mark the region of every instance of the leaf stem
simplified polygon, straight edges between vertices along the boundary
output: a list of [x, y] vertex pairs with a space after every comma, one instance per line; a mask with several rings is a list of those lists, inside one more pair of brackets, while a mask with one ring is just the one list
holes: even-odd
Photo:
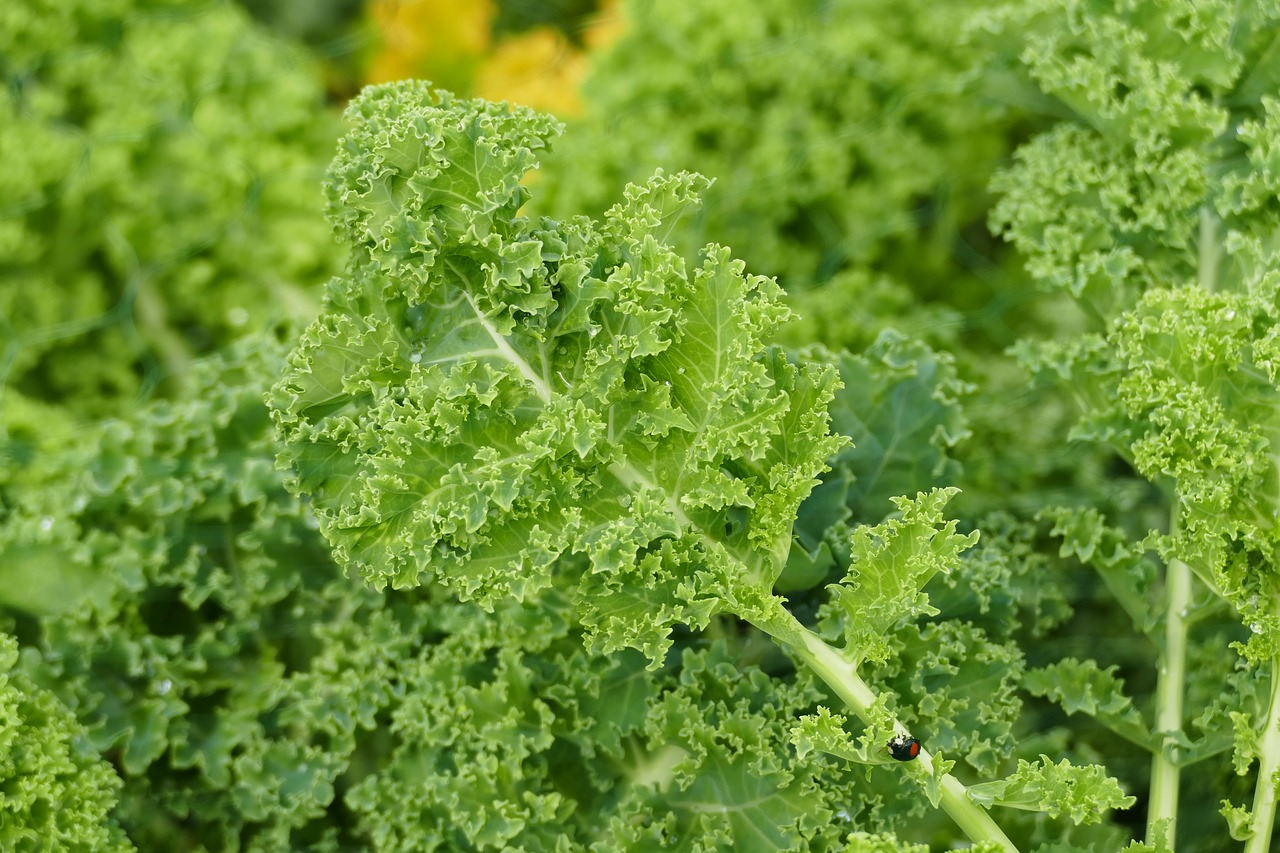
[[1198, 279], [1200, 286], [1211, 292], [1216, 288], [1218, 278], [1218, 269], [1221, 253], [1221, 248], [1216, 233], [1216, 218], [1208, 205], [1203, 205], [1200, 210], [1199, 218], [1198, 255]]
[[1244, 849], [1245, 853], [1266, 853], [1270, 851], [1277, 801], [1277, 772], [1280, 768], [1280, 656], [1271, 660], [1272, 680], [1272, 690], [1262, 738], [1259, 745], [1260, 763], [1252, 811], [1251, 833]]
[[[773, 618], [759, 621], [756, 625], [793, 653], [827, 684], [854, 714], [865, 723], [871, 723], [871, 710], [877, 699], [876, 693], [858, 674], [855, 666], [841, 653], [804, 626], [778, 602]], [[944, 811], [973, 842], [994, 842], [1007, 851], [1017, 853], [1017, 849], [983, 807], [970, 798], [966, 787], [954, 777], [947, 773], [941, 780], [941, 804]], [[932, 773], [932, 756], [923, 749], [917, 759], [927, 773]], [[894, 727], [905, 733], [906, 727], [894, 719]]]
[[1169, 561], [1166, 572], [1166, 613], [1164, 642], [1160, 657], [1156, 693], [1156, 712], [1155, 733], [1158, 739], [1153, 756], [1151, 785], [1146, 838], [1148, 844], [1174, 849], [1176, 838], [1180, 776], [1178, 736], [1182, 730], [1183, 705], [1188, 627], [1188, 610], [1191, 600], [1191, 569], [1184, 561], [1174, 559]]

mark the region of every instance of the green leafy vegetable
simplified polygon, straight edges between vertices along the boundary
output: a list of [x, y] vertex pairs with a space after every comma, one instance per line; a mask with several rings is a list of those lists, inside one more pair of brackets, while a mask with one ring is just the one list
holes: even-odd
[[434, 578], [483, 601], [544, 588], [557, 558], [580, 554], [589, 563], [578, 588], [586, 620], [607, 648], [641, 647], [659, 664], [673, 623], [700, 625], [747, 590], [768, 592], [787, 558], [796, 509], [840, 441], [828, 435], [825, 405], [834, 390], [835, 372], [820, 363], [793, 364], [762, 340], [785, 315], [772, 280], [747, 275], [723, 248], [712, 247], [693, 271], [655, 237], [694, 199], [700, 179], [690, 175], [659, 177], [630, 192], [599, 227], [585, 220], [533, 223], [516, 216], [526, 194], [518, 183], [554, 126], [532, 113], [433, 95], [423, 86], [371, 89], [349, 111], [360, 122], [335, 163], [330, 188], [337, 226], [353, 242], [350, 275], [335, 282], [326, 313], [306, 334], [273, 398], [301, 489], [312, 496], [321, 526], [341, 558], [378, 586], [408, 587]]
[[121, 784], [111, 767], [90, 749], [84, 732], [72, 713], [49, 692], [35, 685], [19, 664], [18, 643], [12, 636], [0, 636], [0, 791], [0, 840], [8, 851], [74, 850], [129, 851], [134, 849], [110, 815]]
[[0, 282], [0, 377], [10, 398], [15, 392], [92, 417], [124, 413], [158, 384], [169, 392], [182, 385], [190, 360], [236, 338], [314, 315], [314, 286], [336, 265], [333, 247], [326, 241], [315, 189], [333, 128], [308, 56], [259, 32], [235, 6], [202, 0], [156, 3], [145, 0], [12, 0], [0, 14], [0, 152], [6, 165], [0, 178], [0, 253], [5, 259]]
[[1047, 812], [1053, 815], [1063, 812], [1075, 823], [1090, 823], [1099, 820], [1101, 811], [1113, 808], [1126, 808], [1134, 803], [1134, 798], [1124, 796], [1115, 781], [1104, 776], [1098, 767], [1075, 767], [1065, 760], [1055, 764], [1045, 756], [1041, 756], [1039, 765], [1021, 761], [1017, 770], [1009, 779], [971, 787], [970, 795], [980, 802], [995, 802], [1002, 805]]
[[[1210, 751], [1193, 746], [1184, 719], [1189, 659], [1200, 642], [1236, 648], [1243, 666], [1256, 667], [1249, 691], [1280, 695], [1277, 529], [1279, 434], [1276, 429], [1277, 377], [1274, 366], [1277, 285], [1271, 239], [1277, 220], [1271, 151], [1277, 134], [1275, 36], [1280, 10], [1273, 4], [1202, 4], [1169, 0], [1145, 5], [1027, 2], [995, 13], [987, 25], [1026, 44], [1017, 55], [1027, 82], [1058, 102], [1066, 118], [1019, 150], [1016, 163], [993, 183], [1002, 194], [991, 224], [1028, 255], [1028, 269], [1042, 285], [1067, 290], [1095, 320], [1093, 328], [1074, 340], [1023, 346], [1031, 366], [1066, 385], [1083, 405], [1084, 418], [1075, 435], [1108, 443], [1163, 491], [1169, 522], [1134, 526], [1135, 546], [1113, 532], [1089, 533], [1089, 514], [1058, 513], [1065, 546], [1096, 567], [1138, 629], [1158, 642], [1154, 758], [1147, 841], [1172, 846], [1177, 830], [1179, 771], [1187, 759], [1203, 760]], [[1236, 768], [1261, 761], [1252, 813], [1227, 808], [1236, 837], [1249, 837], [1246, 851], [1268, 850], [1274, 817], [1280, 746], [1273, 709], [1255, 714], [1242, 706], [1230, 716], [1236, 723]], [[1087, 709], [1109, 727], [1140, 744], [1144, 739], [1135, 713], [1117, 693], [1099, 707], [1089, 694], [1115, 692], [1107, 670], [1094, 670], [1088, 689], [1076, 682], [1093, 664], [1068, 661], [1057, 672], [1076, 676], [1049, 691], [1070, 710]], [[1148, 603], [1136, 566], [1146, 548], [1165, 563], [1160, 601]], [[1248, 632], [1222, 635], [1214, 601], [1228, 603]]]
[[[965, 3], [823, 2], [816, 0], [705, 0], [695, 3], [661, 0], [620, 4], [626, 28], [619, 40], [597, 59], [585, 90], [586, 114], [551, 159], [543, 206], [554, 213], [603, 213], [626, 183], [644, 180], [655, 168], [694, 170], [715, 179], [704, 212], [682, 224], [673, 236], [676, 247], [692, 252], [708, 240], [732, 245], [754, 270], [779, 276], [790, 289], [824, 281], [839, 271], [877, 266], [919, 288], [951, 265], [951, 238], [983, 209], [983, 163], [994, 163], [1002, 151], [1001, 118], [983, 102], [961, 96], [970, 58], [968, 46], [954, 38], [968, 11]], [[853, 304], [855, 312], [875, 312], [877, 306]], [[825, 306], [817, 299], [807, 303], [816, 314]]]
[[[609, 210], [604, 221], [524, 219], [522, 178], [557, 128], [546, 119], [521, 109], [455, 99], [416, 83], [370, 88], [347, 111], [354, 128], [341, 145], [329, 182], [330, 216], [352, 251], [347, 274], [333, 281], [324, 313], [305, 333], [271, 399], [295, 487], [309, 498], [337, 558], [376, 586], [409, 589], [438, 582], [491, 608], [510, 596], [532, 601], [554, 588], [568, 588], [589, 647], [596, 651], [641, 650], [655, 670], [667, 664], [676, 626], [706, 630], [732, 616], [771, 637], [873, 731], [889, 736], [902, 727], [858, 671], [862, 662], [887, 662], [886, 632], [932, 614], [923, 586], [954, 567], [978, 536], [961, 534], [941, 514], [951, 490], [894, 499], [903, 519], [852, 531], [845, 552], [852, 568], [818, 616], [834, 648], [798, 620], [771, 591], [786, 567], [799, 507], [844, 440], [827, 432], [837, 372], [821, 361], [791, 360], [765, 340], [786, 314], [772, 280], [752, 276], [714, 244], [693, 269], [661, 240], [704, 183], [694, 175], [656, 176]], [[1012, 845], [950, 771], [955, 762], [921, 753], [920, 792], [975, 840]], [[943, 426], [913, 427], [890, 425], [939, 450], [955, 442]], [[758, 766], [751, 781], [727, 782], [730, 795], [761, 802], [768, 773]], [[930, 705], [960, 715], [972, 700], [956, 696]], [[945, 391], [928, 400], [944, 414], [954, 401]], [[941, 456], [925, 476], [936, 477], [946, 468]], [[915, 377], [918, 366], [906, 363], [899, 378]], [[947, 632], [920, 632], [926, 645]]]
[[[419, 81], [372, 87], [353, 100], [322, 194], [310, 173], [331, 123], [311, 59], [257, 32], [221, 0], [18, 1], [0, 11], [0, 249], [0, 675], [0, 848], [21, 850], [466, 851], [1075, 851], [1270, 850], [1280, 789], [1280, 231], [1280, 4], [1265, 2], [1010, 0], [996, 7], [878, 0], [623, 2], [620, 40], [596, 56], [583, 117], [569, 127], [522, 107], [459, 99]], [[314, 307], [305, 288], [335, 257], [313, 228], [322, 196], [347, 264]]]

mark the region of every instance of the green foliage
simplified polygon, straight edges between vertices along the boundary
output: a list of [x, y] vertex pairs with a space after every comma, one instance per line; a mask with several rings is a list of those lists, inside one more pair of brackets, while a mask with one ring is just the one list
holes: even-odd
[[[604, 212], [626, 183], [641, 181], [656, 168], [693, 170], [714, 179], [703, 214], [690, 218], [673, 237], [676, 247], [691, 253], [708, 240], [733, 246], [755, 271], [779, 276], [790, 290], [826, 280], [841, 269], [875, 266], [924, 287], [932, 276], [951, 276], [953, 241], [962, 227], [983, 214], [985, 174], [1003, 151], [1002, 122], [977, 100], [960, 96], [972, 54], [955, 36], [967, 14], [967, 3], [788, 0], [707, 0], [696, 2], [624, 2], [625, 33], [594, 65], [585, 89], [586, 115], [554, 156], [540, 205], [559, 214]], [[806, 301], [813, 313], [825, 313], [823, 300]], [[874, 305], [855, 305], [858, 313], [877, 311]]]
[[893, 498], [912, 490], [952, 484], [959, 468], [950, 451], [970, 434], [959, 399], [973, 388], [959, 380], [949, 356], [887, 330], [863, 354], [825, 354], [815, 349], [810, 356], [833, 360], [841, 383], [829, 408], [834, 432], [852, 439], [829, 462], [831, 469], [801, 506], [794, 526], [795, 541], [785, 568], [774, 586], [783, 591], [809, 589], [821, 583], [837, 566], [849, 564], [848, 534], [851, 524], [879, 521], [894, 506]]
[[[35, 630], [40, 689], [16, 670], [15, 724], [47, 718], [67, 727], [69, 712], [53, 713], [55, 693], [84, 720], [83, 757], [99, 752], [120, 766], [126, 783], [115, 813], [132, 840], [148, 849], [227, 848], [252, 837], [251, 849], [495, 849], [512, 842], [638, 850], [682, 838], [706, 838], [707, 849], [791, 849], [840, 829], [821, 817], [838, 807], [853, 810], [874, 792], [848, 786], [844, 770], [818, 761], [797, 764], [788, 749], [790, 720], [812, 709], [818, 694], [803, 683], [781, 686], [754, 667], [739, 668], [723, 650], [688, 651], [659, 674], [645, 671], [640, 656], [589, 656], [564, 594], [551, 588], [527, 603], [499, 602], [494, 613], [453, 601], [438, 588], [388, 597], [353, 585], [328, 557], [307, 506], [286, 494], [275, 466], [263, 385], [283, 366], [278, 347], [260, 346], [198, 368], [193, 401], [155, 406], [104, 428], [62, 464], [44, 490], [32, 490], [0, 532], [6, 612]], [[94, 810], [90, 792], [120, 787], [107, 765], [79, 759], [94, 784], [80, 793], [93, 830], [105, 832], [108, 801]], [[62, 791], [70, 760], [51, 758], [32, 765], [59, 775], [33, 794], [81, 802]], [[59, 585], [43, 580], [50, 571], [63, 573]]]
[[945, 572], [958, 563], [959, 554], [977, 542], [978, 534], [958, 535], [955, 521], [942, 522], [942, 509], [955, 490], [937, 490], [929, 494], [919, 494], [914, 501], [902, 497], [894, 499], [899, 515], [879, 525], [858, 527], [853, 534], [848, 575], [831, 589], [831, 596], [818, 615], [825, 636], [844, 639], [856, 658], [883, 661], [889, 651], [885, 638], [894, 624], [923, 615], [937, 615], [922, 591], [936, 573]]
[[[1127, 531], [1107, 528], [1094, 510], [1054, 510], [1055, 533], [1064, 537], [1063, 551], [1094, 567], [1138, 630], [1159, 644], [1159, 672], [1154, 695], [1156, 792], [1184, 766], [1225, 749], [1224, 730], [1234, 730], [1234, 769], [1243, 774], [1260, 761], [1253, 811], [1225, 808], [1234, 837], [1250, 839], [1248, 851], [1267, 849], [1274, 819], [1275, 771], [1280, 759], [1274, 711], [1264, 710], [1280, 685], [1277, 508], [1280, 502], [1277, 376], [1274, 366], [1277, 291], [1272, 240], [1277, 221], [1273, 152], [1277, 131], [1275, 36], [1280, 10], [1274, 3], [1204, 4], [1167, 0], [1150, 4], [1023, 3], [994, 12], [981, 23], [1014, 71], [1009, 86], [1038, 90], [1061, 120], [1018, 151], [1015, 164], [993, 182], [1001, 195], [991, 225], [1022, 250], [1039, 285], [1068, 292], [1095, 321], [1074, 338], [1021, 345], [1022, 357], [1044, 380], [1070, 390], [1084, 410], [1075, 437], [1108, 444], [1161, 490], [1168, 522], [1126, 519]], [[1044, 670], [1035, 690], [1061, 703], [1070, 714], [1081, 709], [1135, 744], [1147, 740], [1139, 711], [1120, 692], [1112, 670], [1072, 658]], [[1176, 805], [1166, 797], [1151, 806], [1148, 841], [1172, 845]], [[1232, 701], [1221, 702], [1194, 677], [1183, 676], [1195, 660], [1211, 660], [1215, 681], [1245, 686]], [[1183, 715], [1184, 697], [1196, 711], [1204, 736], [1193, 742]], [[1162, 583], [1153, 586], [1149, 553], [1164, 563]], [[1261, 669], [1248, 676], [1232, 665]]]
[[[306, 186], [327, 123], [309, 59], [254, 30], [222, 2], [24, 0], [0, 10], [0, 249], [5, 338], [0, 493], [0, 846], [19, 850], [730, 851], [1073, 851], [1270, 850], [1280, 789], [1280, 286], [1275, 236], [1280, 228], [1280, 7], [1273, 2], [1013, 0], [999, 7], [872, 0], [624, 3], [631, 30], [596, 60], [585, 117], [571, 128], [524, 108], [460, 99], [416, 81], [373, 87], [354, 100], [322, 194]], [[348, 261], [314, 310], [305, 287], [333, 258], [312, 227], [321, 197]], [[904, 762], [889, 743], [909, 735], [921, 748]]]
[[847, 845], [844, 849], [845, 853], [927, 853], [928, 849], [927, 845], [903, 844], [889, 837], [858, 832], [852, 834], [846, 839]]
[[0, 377], [8, 390], [94, 417], [125, 411], [158, 383], [182, 382], [190, 358], [238, 337], [313, 314], [312, 288], [334, 265], [335, 255], [317, 213], [315, 184], [334, 128], [307, 56], [258, 32], [237, 8], [210, 2], [159, 3], [146, 0], [12, 0], [0, 15], [0, 153], [6, 165], [0, 177], [0, 253], [5, 259], [0, 282]]
[[36, 624], [34, 643], [45, 660], [39, 676], [83, 720], [94, 748], [118, 765], [126, 782], [116, 814], [134, 842], [146, 849], [180, 849], [196, 838], [211, 848], [227, 847], [246, 832], [258, 838], [256, 850], [288, 848], [291, 830], [322, 817], [360, 729], [370, 729], [378, 708], [389, 700], [388, 663], [397, 657], [397, 645], [371, 643], [386, 619], [379, 597], [346, 585], [317, 538], [305, 506], [288, 496], [273, 465], [270, 423], [261, 394], [284, 357], [278, 346], [259, 346], [196, 371], [193, 399], [156, 406], [127, 421], [111, 422], [63, 452], [43, 489], [26, 491], [0, 534], [5, 610], [26, 625]]
[[975, 388], [959, 379], [951, 356], [887, 330], [866, 350], [857, 356], [842, 352], [837, 361], [842, 388], [831, 405], [832, 429], [852, 440], [832, 461], [834, 472], [847, 472], [853, 480], [845, 500], [854, 519], [874, 522], [891, 510], [896, 496], [905, 495], [922, 484], [950, 485], [956, 482], [960, 467], [951, 452], [970, 435], [967, 418], [960, 401]]
[[1115, 666], [1101, 670], [1093, 660], [1084, 661], [1068, 658], [1028, 674], [1025, 683], [1026, 689], [1034, 695], [1046, 696], [1061, 706], [1068, 714], [1085, 713], [1122, 736], [1146, 748], [1153, 749], [1155, 742], [1142, 716], [1123, 692], [1123, 682], [1115, 676]]
[[1245, 652], [1252, 660], [1265, 661], [1280, 651], [1280, 614], [1276, 604], [1280, 581], [1280, 468], [1280, 390], [1276, 346], [1280, 318], [1274, 274], [1248, 294], [1216, 293], [1197, 288], [1151, 291], [1123, 318], [1113, 334], [1125, 372], [1118, 391], [1130, 421], [1129, 434], [1135, 467], [1150, 478], [1172, 480], [1179, 505], [1179, 529], [1152, 542], [1164, 558], [1185, 560], [1209, 586], [1232, 603], [1255, 634]]
[[1066, 759], [1055, 764], [1045, 756], [1041, 756], [1039, 765], [1021, 760], [1015, 773], [1007, 779], [969, 787], [970, 795], [979, 801], [990, 801], [1006, 806], [1046, 812], [1054, 816], [1062, 813], [1075, 823], [1091, 823], [1099, 821], [1103, 811], [1115, 808], [1127, 808], [1136, 801], [1130, 796], [1125, 796], [1114, 779], [1107, 778], [1100, 766], [1074, 767]]
[[[663, 242], [706, 184], [694, 174], [660, 175], [628, 190], [602, 221], [522, 218], [527, 192], [520, 182], [559, 127], [526, 110], [456, 99], [416, 83], [367, 89], [347, 110], [352, 126], [329, 173], [330, 216], [352, 251], [347, 273], [332, 283], [324, 313], [302, 336], [270, 398], [294, 488], [307, 497], [338, 560], [375, 585], [400, 590], [445, 588], [496, 609], [515, 597], [532, 607], [563, 589], [592, 653], [639, 649], [655, 673], [671, 666], [678, 625], [719, 635], [738, 618], [747, 634], [733, 644], [745, 653], [757, 631], [773, 637], [793, 660], [774, 679], [752, 682], [774, 694], [767, 708], [794, 707], [788, 693], [820, 679], [866, 726], [859, 748], [792, 732], [803, 758], [840, 757], [882, 764], [883, 743], [900, 728], [888, 703], [894, 695], [917, 701], [910, 715], [984, 772], [995, 771], [1011, 749], [1020, 653], [967, 622], [919, 623], [936, 615], [922, 589], [962, 564], [961, 553], [978, 539], [941, 516], [953, 488], [888, 500], [897, 490], [929, 485], [958, 473], [946, 453], [965, 433], [957, 398], [967, 390], [946, 357], [888, 333], [863, 358], [842, 357], [838, 371], [818, 352], [788, 357], [765, 342], [787, 313], [772, 280], [752, 276], [714, 244], [694, 268]], [[813, 811], [788, 830], [808, 791], [783, 753], [771, 760], [764, 741], [688, 740], [693, 722], [716, 724], [709, 700], [680, 706], [679, 725], [661, 723], [674, 708], [669, 695], [646, 718], [663, 730], [669, 778], [668, 804], [708, 797], [701, 785], [710, 766], [718, 796], [751, 804], [737, 821], [683, 825], [675, 815], [633, 836], [628, 844], [668, 845], [678, 836], [710, 847], [759, 834], [751, 845], [773, 850], [795, 831], [808, 838]], [[848, 571], [814, 615], [825, 633], [845, 646], [838, 652], [795, 618], [771, 592], [806, 527]], [[981, 841], [1009, 842], [949, 773], [957, 762], [938, 755], [901, 778]], [[796, 523], [804, 500], [845, 438], [828, 435], [829, 405], [864, 447], [835, 457], [829, 492]], [[875, 528], [851, 525], [854, 515], [882, 513], [877, 501], [896, 506], [898, 515]], [[880, 698], [855, 671], [863, 661], [882, 666]], [[490, 776], [460, 781], [497, 798]], [[463, 821], [469, 838], [485, 832], [478, 818]], [[552, 797], [538, 808], [552, 816], [562, 805]], [[856, 800], [852, 788], [842, 794], [846, 814]], [[849, 385], [833, 405], [838, 376]]]
[[694, 175], [660, 176], [629, 192], [599, 226], [586, 220], [531, 222], [516, 215], [527, 193], [518, 183], [555, 127], [533, 112], [433, 94], [425, 85], [371, 87], [347, 111], [355, 124], [330, 172], [331, 215], [353, 249], [348, 275], [334, 281], [325, 313], [306, 333], [272, 399], [291, 463], [339, 559], [376, 585], [406, 588], [434, 579], [483, 602], [541, 590], [561, 556], [585, 556], [579, 591], [586, 620], [605, 648], [638, 647], [660, 663], [672, 624], [704, 625], [715, 611], [770, 588], [784, 566], [796, 510], [841, 440], [828, 436], [825, 406], [836, 382], [833, 369], [818, 363], [793, 364], [762, 341], [786, 314], [772, 280], [745, 274], [724, 248], [708, 247], [701, 266], [692, 270], [658, 239], [704, 183]]
[[[588, 652], [564, 582], [486, 612], [432, 587], [381, 595], [352, 584], [329, 559], [308, 507], [287, 494], [275, 466], [263, 385], [283, 367], [279, 347], [261, 344], [198, 367], [192, 400], [154, 405], [96, 432], [64, 455], [43, 489], [31, 489], [0, 531], [5, 613], [26, 627], [34, 671], [85, 723], [85, 743], [120, 766], [125, 783], [115, 814], [131, 839], [147, 849], [257, 849], [486, 850], [517, 844], [533, 849], [642, 850], [686, 844], [690, 850], [840, 849], [851, 825], [888, 832], [897, 813], [917, 814], [920, 796], [896, 781], [896, 764], [873, 784], [841, 763], [792, 750], [794, 721], [818, 712], [824, 695], [810, 677], [777, 678], [743, 659], [749, 648], [739, 638], [687, 644], [654, 672], [637, 653], [602, 656]], [[37, 583], [51, 571], [68, 573], [60, 586]]]
[[[1108, 4], [1038, 0], [1009, 6], [984, 23], [999, 28], [1009, 54], [1017, 57], [1018, 72], [1070, 117], [1019, 150], [1015, 166], [998, 177], [992, 187], [1001, 193], [991, 222], [1027, 256], [1030, 273], [1046, 286], [1065, 288], [1104, 318], [1133, 306], [1139, 294], [1149, 288], [1175, 286], [1194, 279], [1200, 266], [1196, 248], [1204, 225], [1195, 213], [1204, 207], [1212, 228], [1257, 234], [1251, 218], [1274, 178], [1265, 166], [1271, 135], [1261, 131], [1273, 109], [1267, 106], [1278, 75], [1270, 56], [1278, 11], [1274, 3], [1193, 3], [1188, 0]], [[1221, 284], [1239, 280], [1245, 270], [1230, 263]]]
[[18, 643], [12, 636], [0, 635], [0, 792], [0, 844], [10, 851], [125, 851], [134, 849], [110, 815], [122, 783], [111, 767], [93, 751], [78, 720], [50, 692], [35, 685], [19, 663]]

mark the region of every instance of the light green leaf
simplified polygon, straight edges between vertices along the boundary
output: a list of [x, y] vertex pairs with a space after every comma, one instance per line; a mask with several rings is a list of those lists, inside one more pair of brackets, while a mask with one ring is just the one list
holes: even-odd
[[835, 372], [824, 364], [794, 364], [763, 341], [786, 316], [773, 280], [747, 275], [726, 249], [710, 245], [695, 269], [661, 243], [661, 237], [707, 182], [693, 175], [656, 176], [609, 210], [605, 221], [531, 222], [517, 215], [526, 193], [519, 182], [556, 129], [553, 121], [523, 109], [452, 99], [413, 83], [368, 89], [347, 111], [354, 126], [330, 171], [331, 217], [355, 253], [348, 275], [335, 281], [326, 312], [305, 334], [271, 400], [291, 466], [339, 560], [376, 586], [410, 587], [434, 578], [481, 602], [529, 595], [549, 584], [555, 567], [577, 574], [583, 619], [602, 648], [636, 647], [660, 663], [671, 624], [700, 625], [740, 588], [768, 590], [783, 570], [796, 511], [841, 440], [828, 435], [826, 407], [836, 386]]
[[1062, 816], [1079, 825], [1101, 822], [1104, 811], [1116, 808], [1128, 808], [1136, 802], [1135, 797], [1125, 795], [1116, 780], [1105, 775], [1105, 769], [1097, 765], [1075, 766], [1065, 759], [1056, 764], [1043, 754], [1038, 764], [1020, 760], [1015, 773], [1004, 780], [977, 784], [969, 787], [969, 796], [979, 803], [1044, 812], [1054, 817]]
[[903, 620], [935, 613], [922, 589], [938, 573], [948, 573], [959, 564], [960, 553], [977, 542], [978, 533], [958, 534], [955, 521], [944, 522], [942, 512], [947, 502], [957, 493], [957, 489], [938, 489], [926, 494], [921, 492], [915, 499], [893, 498], [899, 514], [876, 526], [858, 528], [852, 533], [850, 570], [842, 583], [830, 585], [831, 598], [820, 608], [820, 624], [827, 637], [844, 637], [847, 653], [860, 660], [884, 660], [888, 654], [887, 636], [889, 629]]
[[1082, 661], [1072, 658], [1068, 658], [1048, 666], [1030, 671], [1025, 675], [1024, 686], [1033, 695], [1045, 697], [1059, 704], [1068, 715], [1079, 713], [1087, 714], [1108, 728], [1143, 748], [1153, 751], [1159, 747], [1142, 715], [1123, 692], [1124, 682], [1115, 676], [1116, 666], [1101, 670], [1093, 660]]
[[0, 788], [5, 792], [0, 801], [0, 847], [15, 851], [54, 851], [89, 850], [122, 853], [135, 849], [112, 815], [122, 783], [109, 763], [89, 749], [86, 733], [75, 717], [52, 693], [36, 685], [19, 663], [18, 643], [12, 636], [0, 633]]

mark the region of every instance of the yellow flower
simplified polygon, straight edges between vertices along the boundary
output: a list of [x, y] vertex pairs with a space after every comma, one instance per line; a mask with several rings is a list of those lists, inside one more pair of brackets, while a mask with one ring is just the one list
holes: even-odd
[[618, 7], [618, 0], [602, 0], [598, 10], [594, 15], [589, 16], [587, 25], [583, 32], [582, 40], [587, 49], [588, 53], [597, 52], [607, 47], [617, 40], [625, 28], [624, 18]]
[[539, 27], [501, 41], [477, 74], [475, 94], [489, 100], [505, 100], [562, 115], [573, 115], [581, 111], [578, 88], [586, 67], [585, 58], [568, 43], [567, 39], [550, 27]]
[[623, 27], [615, 0], [604, 0], [598, 12], [583, 19], [582, 41], [588, 53], [574, 47], [560, 31], [544, 25], [493, 43], [492, 28], [496, 11], [492, 0], [370, 0], [371, 15], [381, 40], [381, 50], [371, 58], [365, 78], [370, 84], [408, 78], [422, 78], [460, 94], [514, 102], [567, 117], [581, 113], [580, 86], [587, 70], [589, 53], [602, 49], [615, 39]]
[[461, 92], [469, 91], [476, 68], [490, 47], [492, 22], [495, 12], [491, 0], [372, 0], [371, 14], [382, 41], [382, 50], [372, 58], [366, 75], [368, 83], [376, 83], [412, 77], [429, 79], [441, 86]]

